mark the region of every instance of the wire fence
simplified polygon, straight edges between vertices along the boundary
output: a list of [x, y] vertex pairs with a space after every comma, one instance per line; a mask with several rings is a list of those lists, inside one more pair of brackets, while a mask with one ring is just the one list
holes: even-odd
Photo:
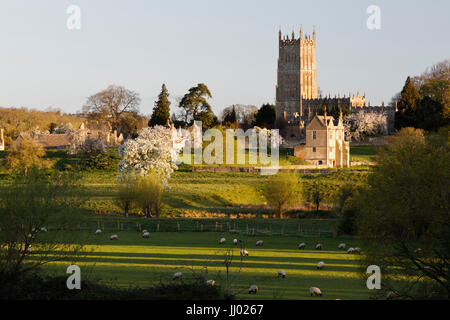
[[284, 223], [279, 221], [273, 222], [269, 220], [262, 223], [247, 221], [232, 220], [228, 221], [204, 220], [197, 220], [157, 219], [146, 219], [146, 221], [141, 222], [117, 220], [99, 220], [95, 221], [86, 221], [78, 225], [78, 230], [90, 230], [94, 231], [97, 229], [114, 232], [119, 231], [139, 231], [146, 230], [150, 232], [209, 232], [226, 233], [253, 236], [287, 236], [310, 237], [336, 237], [336, 231], [313, 226], [299, 222], [288, 222]]

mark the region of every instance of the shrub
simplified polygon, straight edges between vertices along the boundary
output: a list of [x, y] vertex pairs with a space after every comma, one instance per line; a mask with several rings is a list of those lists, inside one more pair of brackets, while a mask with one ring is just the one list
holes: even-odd
[[287, 171], [282, 171], [274, 175], [269, 178], [269, 180], [263, 189], [263, 193], [265, 197], [271, 206], [277, 209], [279, 218], [282, 218], [284, 212], [286, 208], [294, 204], [300, 200], [300, 196], [301, 186], [299, 182], [299, 178], [297, 174]]
[[123, 176], [119, 183], [119, 189], [117, 203], [124, 211], [125, 216], [128, 217], [129, 211], [133, 203], [137, 198], [136, 189], [137, 191], [137, 178], [129, 174], [130, 175]]
[[95, 280], [82, 280], [82, 290], [68, 290], [66, 286], [67, 277], [44, 277], [37, 273], [24, 276], [13, 276], [0, 272], [0, 299], [19, 300], [140, 300], [144, 299], [149, 300], [189, 300], [193, 299], [210, 300], [224, 299], [219, 286], [207, 286], [205, 282], [195, 281], [191, 283], [161, 284], [152, 287], [146, 288], [133, 287], [129, 288], [117, 288], [101, 284]]
[[16, 139], [9, 149], [8, 154], [6, 158], [6, 168], [12, 171], [23, 171], [26, 176], [29, 169], [33, 167], [40, 168], [44, 168], [49, 167], [50, 164], [46, 161], [41, 158], [46, 154], [41, 144], [29, 136], [25, 135]]
[[137, 200], [140, 204], [147, 218], [148, 217], [152, 217], [152, 213], [156, 213], [158, 218], [161, 210], [161, 202], [164, 189], [164, 185], [158, 175], [153, 172], [145, 176], [139, 176], [137, 180], [136, 195]]
[[82, 162], [83, 169], [90, 170], [102, 170], [113, 171], [117, 170], [118, 162], [119, 164], [120, 159], [117, 155], [109, 153], [100, 153], [102, 154], [98, 154], [89, 156], [86, 160]]

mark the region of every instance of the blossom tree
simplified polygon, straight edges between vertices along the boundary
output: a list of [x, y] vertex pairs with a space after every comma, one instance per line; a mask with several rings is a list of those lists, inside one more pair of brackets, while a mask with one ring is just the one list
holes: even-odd
[[68, 136], [70, 143], [69, 154], [99, 154], [105, 152], [105, 143], [98, 137], [92, 137], [85, 131], [81, 129], [76, 130], [68, 130]]
[[346, 135], [349, 140], [354, 140], [358, 141], [365, 137], [373, 136], [377, 134], [387, 134], [387, 118], [385, 114], [372, 112], [370, 113], [366, 113], [362, 111], [358, 111], [360, 112], [353, 113], [349, 115], [344, 118], [344, 124]]
[[157, 125], [153, 127], [144, 128], [136, 139], [128, 140], [119, 148], [118, 152], [122, 159], [118, 165], [119, 177], [119, 181], [129, 174], [135, 174], [139, 176], [146, 176], [152, 173], [156, 174], [161, 180], [165, 188], [168, 184], [168, 181], [173, 171], [177, 169], [175, 162], [175, 158], [178, 154], [176, 147], [173, 141], [173, 132], [171, 129]]
[[70, 143], [70, 147], [68, 153], [71, 154], [78, 154], [81, 146], [84, 142], [86, 138], [86, 132], [80, 129], [72, 129], [67, 131], [69, 141]]

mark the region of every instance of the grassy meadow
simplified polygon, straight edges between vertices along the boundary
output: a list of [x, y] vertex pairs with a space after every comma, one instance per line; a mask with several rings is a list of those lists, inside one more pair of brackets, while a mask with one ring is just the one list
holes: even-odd
[[[359, 276], [359, 255], [347, 255], [346, 250], [337, 250], [338, 243], [346, 242], [348, 247], [359, 246], [357, 239], [350, 238], [342, 239], [336, 237], [338, 219], [334, 218], [332, 209], [337, 191], [344, 184], [363, 184], [367, 175], [367, 170], [323, 170], [313, 173], [299, 174], [305, 192], [319, 179], [324, 195], [321, 210], [316, 213], [306, 197], [288, 215], [288, 219], [269, 219], [274, 211], [269, 208], [261, 190], [270, 177], [255, 173], [218, 173], [192, 172], [190, 166], [181, 166], [172, 176], [169, 189], [164, 192], [161, 218], [144, 219], [138, 207], [133, 207], [128, 218], [124, 217], [117, 202], [118, 188], [113, 149], [109, 151], [108, 170], [98, 170], [86, 166], [87, 160], [81, 156], [67, 155], [67, 150], [47, 150], [46, 160], [51, 161], [55, 169], [70, 170], [77, 168], [83, 190], [79, 195], [83, 197], [82, 208], [82, 222], [74, 227], [79, 236], [87, 239], [87, 254], [75, 262], [82, 268], [82, 279], [100, 279], [101, 283], [116, 287], [146, 287], [162, 283], [170, 283], [175, 272], [182, 271], [186, 282], [207, 269], [206, 279], [214, 279], [223, 290], [227, 284], [224, 261], [227, 248], [234, 252], [231, 272], [233, 289], [239, 299], [250, 299], [255, 297], [248, 294], [248, 286], [255, 284], [259, 286], [258, 299], [310, 299], [309, 290], [311, 286], [321, 287], [325, 299], [368, 299], [371, 292], [365, 288], [365, 280]], [[60, 261], [45, 265], [43, 269], [49, 275], [64, 276], [70, 261]], [[239, 238], [250, 254], [240, 262], [239, 249], [231, 244], [234, 238]], [[0, 167], [0, 184], [7, 185], [9, 176], [4, 167]], [[369, 149], [359, 148], [359, 156], [371, 157]], [[140, 232], [144, 229], [150, 230], [150, 239], [143, 239]], [[277, 278], [277, 270], [286, 270], [287, 278]], [[283, 153], [284, 162], [292, 164], [291, 154]], [[324, 270], [317, 270], [316, 266], [319, 261], [325, 261]], [[306, 250], [297, 250], [300, 242], [308, 243]], [[119, 234], [119, 240], [113, 242], [109, 238], [111, 234]], [[97, 227], [104, 230], [100, 236], [93, 236]], [[224, 236], [227, 240], [226, 245], [219, 245], [218, 240]], [[317, 242], [323, 243], [323, 250], [314, 250]], [[255, 242], [260, 239], [264, 240], [264, 246], [256, 247]], [[39, 256], [38, 250], [30, 258]], [[0, 152], [0, 158], [4, 158], [5, 152]], [[53, 232], [50, 224], [48, 235]]]
[[[91, 231], [89, 238], [86, 255], [77, 262], [81, 269], [83, 279], [100, 279], [102, 283], [117, 287], [147, 287], [161, 282], [168, 283], [173, 282], [172, 277], [175, 272], [181, 271], [185, 282], [193, 279], [195, 275], [202, 275], [207, 279], [214, 279], [223, 290], [226, 286], [227, 280], [224, 262], [226, 251], [231, 250], [233, 257], [230, 272], [232, 287], [237, 299], [318, 299], [309, 295], [309, 287], [314, 286], [320, 287], [323, 293], [322, 299], [368, 299], [371, 292], [365, 287], [365, 280], [359, 276], [359, 256], [347, 254], [345, 250], [338, 250], [338, 244], [345, 241], [348, 246], [358, 246], [358, 241], [353, 239], [342, 240], [333, 238], [266, 236], [248, 236], [244, 234], [238, 234], [207, 232], [152, 232], [149, 239], [143, 239], [138, 231], [115, 232], [120, 238], [115, 241], [109, 240], [110, 232], [105, 232], [95, 237]], [[60, 261], [45, 266], [45, 272], [51, 275], [59, 276], [64, 275], [69, 262]], [[250, 255], [240, 260], [240, 247], [232, 245], [233, 238], [240, 239]], [[248, 294], [248, 287], [254, 284], [258, 285], [259, 291], [256, 297]], [[286, 278], [277, 278], [277, 270], [284, 270], [287, 274]], [[319, 270], [315, 267], [320, 260], [325, 263], [324, 269]], [[315, 245], [318, 241], [323, 244], [323, 250], [314, 250]], [[297, 245], [304, 241], [308, 246], [303, 250], [299, 250]], [[264, 246], [255, 247], [255, 242], [260, 239], [264, 241]], [[221, 246], [219, 240], [222, 236], [228, 240]]]

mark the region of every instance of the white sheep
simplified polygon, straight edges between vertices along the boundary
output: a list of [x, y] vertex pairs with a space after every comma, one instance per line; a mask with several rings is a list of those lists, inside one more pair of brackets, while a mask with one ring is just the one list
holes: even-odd
[[243, 249], [240, 251], [240, 254], [244, 256], [248, 256], [249, 254], [247, 250]]
[[145, 229], [141, 231], [143, 232], [141, 233], [147, 233], [149, 231]]
[[146, 232], [142, 234], [142, 237], [145, 238], [149, 238], [150, 237], [150, 233], [148, 232]]
[[322, 245], [323, 244], [319, 243], [316, 245], [316, 249], [318, 250], [322, 250]]
[[344, 243], [342, 243], [338, 245], [338, 249], [345, 249], [346, 248], [346, 244]]
[[317, 269], [323, 269], [323, 268], [325, 265], [323, 261], [319, 261], [321, 262], [318, 262], [317, 267]]
[[220, 245], [221, 244], [225, 243], [226, 239], [225, 238], [221, 238], [219, 241]]
[[110, 236], [110, 240], [118, 240], [118, 235], [115, 234]]
[[182, 277], [182, 272], [176, 272], [173, 276], [173, 280], [177, 279], [181, 279]]
[[237, 245], [238, 243], [238, 239], [234, 239], [233, 241], [234, 245]]
[[318, 296], [322, 296], [322, 293], [320, 289], [316, 287], [311, 287], [310, 290], [310, 295], [313, 296], [313, 295]]
[[360, 248], [359, 247], [355, 247], [354, 250], [355, 255], [356, 253], [360, 254]]
[[352, 247], [348, 249], [347, 252], [349, 254], [350, 254], [354, 253], [355, 249]]
[[258, 286], [254, 285], [251, 285], [249, 288], [249, 294], [253, 293], [256, 294], [258, 290]]
[[215, 285], [215, 281], [213, 280], [207, 280], [206, 283], [208, 286], [214, 286]]
[[306, 244], [304, 243], [300, 243], [298, 247], [298, 249], [304, 249], [306, 246]]
[[39, 230], [42, 232], [47, 232], [47, 228], [43, 227]]
[[101, 229], [97, 229], [95, 232], [95, 235], [98, 235], [102, 233], [102, 230]]
[[281, 277], [285, 278], [286, 276], [286, 272], [284, 270], [280, 270], [277, 272], [277, 276], [280, 277]]
[[256, 246], [262, 246], [263, 244], [263, 240], [259, 240], [256, 242]]

